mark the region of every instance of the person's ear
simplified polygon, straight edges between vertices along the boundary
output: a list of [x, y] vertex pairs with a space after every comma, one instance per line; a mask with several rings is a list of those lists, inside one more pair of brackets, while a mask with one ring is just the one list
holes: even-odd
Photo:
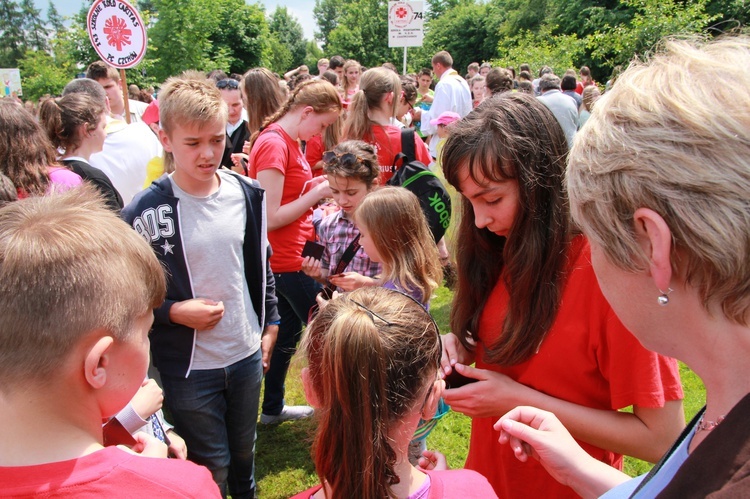
[[168, 135], [163, 128], [159, 128], [157, 135], [165, 151], [172, 153], [171, 141]]
[[301, 374], [302, 382], [306, 400], [313, 408], [320, 408], [321, 406], [316, 392], [314, 386], [308, 367], [302, 368]]
[[101, 389], [106, 385], [107, 379], [107, 370], [109, 367], [111, 350], [114, 340], [111, 336], [102, 336], [87, 350], [84, 359], [84, 376], [88, 384], [95, 389]]
[[421, 416], [423, 420], [431, 420], [436, 414], [439, 402], [445, 388], [445, 381], [441, 379], [437, 379], [430, 387], [430, 391], [427, 397], [426, 402], [422, 410]]
[[648, 261], [649, 273], [658, 289], [663, 290], [669, 289], [669, 285], [672, 278], [672, 234], [665, 220], [656, 212], [648, 208], [638, 208], [634, 214], [634, 226], [636, 239]]
[[301, 114], [301, 118], [304, 119], [309, 117], [315, 112], [313, 107], [311, 106], [306, 106], [303, 110]]

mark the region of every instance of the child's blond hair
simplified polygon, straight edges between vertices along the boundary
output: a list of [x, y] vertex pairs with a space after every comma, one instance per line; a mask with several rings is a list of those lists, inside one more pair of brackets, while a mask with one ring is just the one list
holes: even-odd
[[0, 209], [0, 338], [0, 391], [10, 391], [19, 384], [50, 379], [80, 341], [95, 330], [102, 330], [102, 336], [111, 335], [117, 341], [127, 340], [133, 332], [135, 320], [163, 302], [166, 288], [165, 274], [149, 245], [131, 228], [106, 206], [101, 198], [89, 187], [80, 187], [61, 194], [31, 198], [11, 203]]
[[423, 303], [428, 303], [432, 294], [442, 280], [442, 268], [439, 261], [438, 251], [418, 199], [413, 193], [402, 187], [385, 187], [367, 194], [353, 214], [356, 223], [365, 227], [382, 259], [383, 271], [382, 280], [396, 282], [406, 293], [416, 289], [421, 293]]
[[[161, 127], [167, 135], [171, 135], [177, 125], [184, 126], [197, 125], [201, 126], [218, 121], [226, 123], [228, 116], [227, 106], [213, 80], [208, 80], [203, 73], [188, 71], [179, 76], [170, 78], [166, 81], [159, 94], [159, 115]], [[164, 169], [168, 172], [173, 171], [174, 158], [171, 152], [164, 151]]]

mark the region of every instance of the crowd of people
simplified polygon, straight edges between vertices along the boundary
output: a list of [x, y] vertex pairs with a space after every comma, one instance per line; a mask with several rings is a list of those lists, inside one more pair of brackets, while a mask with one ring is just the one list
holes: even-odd
[[[239, 75], [190, 71], [166, 80], [155, 97], [134, 87], [128, 101], [116, 70], [100, 61], [36, 108], [8, 99], [0, 100], [0, 347], [0, 497], [136, 496], [253, 498], [257, 495], [255, 464], [257, 425], [316, 418], [312, 457], [320, 484], [294, 498], [689, 497], [739, 497], [750, 491], [747, 469], [750, 438], [744, 418], [750, 406], [746, 353], [750, 354], [750, 143], [750, 91], [728, 85], [750, 62], [750, 38], [729, 35], [712, 41], [666, 41], [648, 61], [634, 62], [603, 95], [586, 66], [558, 76], [545, 65], [534, 80], [527, 64], [516, 70], [472, 63], [462, 77], [446, 50], [433, 55], [432, 67], [401, 77], [390, 63], [372, 69], [338, 56], [318, 61], [316, 76], [304, 65], [280, 76], [260, 67]], [[472, 418], [467, 461], [452, 471], [439, 449], [427, 449], [426, 437], [449, 409]], [[444, 236], [433, 236], [422, 193], [395, 173], [408, 164], [445, 184], [454, 211]], [[686, 426], [677, 359], [687, 363], [705, 382], [708, 405]], [[454, 289], [449, 331], [440, 332], [429, 312], [431, 297], [444, 280]], [[287, 405], [284, 388], [295, 353], [306, 361], [300, 376], [309, 405]], [[647, 476], [632, 478], [622, 473], [623, 455], [658, 463]]]

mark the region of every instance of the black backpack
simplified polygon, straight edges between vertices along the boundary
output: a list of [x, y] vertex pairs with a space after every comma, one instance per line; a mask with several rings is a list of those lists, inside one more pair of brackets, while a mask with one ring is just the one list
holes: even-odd
[[[392, 168], [393, 175], [387, 185], [404, 187], [415, 194], [419, 200], [436, 243], [443, 237], [449, 225], [451, 217], [451, 202], [450, 197], [441, 180], [422, 163], [416, 160], [414, 129], [404, 128], [401, 132], [401, 152], [395, 157]], [[396, 167], [400, 159], [402, 167]]]

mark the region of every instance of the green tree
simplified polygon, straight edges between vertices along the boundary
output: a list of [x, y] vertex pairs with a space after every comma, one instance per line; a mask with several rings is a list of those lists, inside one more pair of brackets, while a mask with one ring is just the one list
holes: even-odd
[[205, 69], [223, 69], [231, 73], [243, 73], [250, 68], [264, 65], [268, 59], [270, 34], [263, 7], [258, 4], [247, 4], [242, 0], [220, 0], [221, 12], [218, 25], [209, 38], [212, 47], [208, 50], [208, 58], [216, 64]]
[[527, 63], [533, 68], [540, 68], [546, 65], [551, 67], [556, 74], [561, 75], [569, 68], [576, 67], [585, 54], [586, 40], [578, 38], [575, 34], [552, 36], [550, 26], [545, 25], [537, 32], [525, 31], [510, 39], [503, 40], [499, 46], [500, 57], [493, 61], [493, 65], [506, 67], [511, 66], [518, 68], [522, 63]]
[[265, 65], [272, 71], [282, 75], [292, 67], [292, 55], [288, 47], [278, 39], [275, 34], [271, 34], [268, 39], [269, 49], [269, 55]]
[[283, 70], [284, 72], [290, 69], [304, 64], [307, 50], [306, 48], [307, 42], [304, 38], [304, 33], [301, 25], [297, 19], [289, 13], [286, 7], [278, 6], [269, 18], [269, 28], [271, 33], [288, 49], [291, 56], [290, 65]]
[[324, 52], [317, 44], [314, 40], [311, 40], [306, 42], [306, 48], [305, 63], [308, 67], [312, 73], [316, 73], [317, 61], [324, 57]]
[[633, 57], [646, 55], [663, 37], [702, 33], [716, 17], [706, 12], [706, 0], [698, 0], [686, 3], [679, 0], [621, 0], [622, 4], [632, 9], [635, 13], [629, 22], [616, 25], [605, 24], [588, 37], [587, 43], [592, 57], [597, 58], [599, 67], [613, 68], [619, 65], [626, 65]]
[[386, 0], [354, 0], [342, 5], [342, 13], [338, 25], [330, 34], [326, 48], [326, 53], [333, 54], [339, 54], [346, 58], [354, 59], [367, 67], [379, 66], [385, 62], [392, 62], [398, 66], [402, 58], [402, 49], [392, 49], [388, 47], [388, 5]]
[[66, 29], [64, 23], [63, 17], [59, 13], [52, 0], [49, 0], [47, 11], [47, 23], [53, 31], [55, 36], [59, 36]]
[[344, 3], [343, 0], [315, 0], [315, 5], [313, 9], [313, 15], [316, 21], [319, 31], [315, 32], [316, 39], [322, 43], [323, 49], [327, 54], [330, 34], [338, 25]]
[[59, 61], [45, 51], [33, 50], [28, 50], [18, 62], [18, 66], [20, 70], [23, 95], [25, 99], [37, 100], [46, 94], [59, 95], [64, 87], [74, 76], [74, 70], [66, 61]]
[[[465, 1], [447, 10], [443, 15], [430, 21], [428, 27], [423, 48], [413, 62], [416, 66], [430, 67], [430, 61], [433, 54], [440, 50], [447, 50], [452, 56], [455, 68], [460, 72], [464, 70], [469, 63], [476, 61], [488, 61], [497, 57], [498, 35], [492, 28], [493, 24], [490, 18], [491, 8], [489, 4], [480, 3], [472, 1]], [[413, 69], [419, 69], [413, 65]]]
[[35, 7], [33, 0], [21, 0], [20, 6], [23, 16], [23, 27], [26, 37], [26, 45], [27, 49], [42, 50], [47, 50], [47, 39], [48, 33], [45, 21], [43, 21], [40, 15], [40, 10]]
[[221, 69], [228, 72], [242, 72], [249, 67], [256, 66], [268, 58], [268, 28], [262, 7], [258, 4], [248, 5], [242, 0], [154, 0], [155, 9], [159, 14], [154, 26], [149, 30], [151, 45], [150, 58], [154, 59], [153, 74], [160, 81], [188, 69], [205, 70]]
[[0, 67], [13, 68], [17, 66], [17, 61], [23, 56], [25, 49], [25, 35], [23, 29], [23, 13], [18, 4], [13, 0], [0, 0], [0, 26], [2, 30], [0, 34]]

